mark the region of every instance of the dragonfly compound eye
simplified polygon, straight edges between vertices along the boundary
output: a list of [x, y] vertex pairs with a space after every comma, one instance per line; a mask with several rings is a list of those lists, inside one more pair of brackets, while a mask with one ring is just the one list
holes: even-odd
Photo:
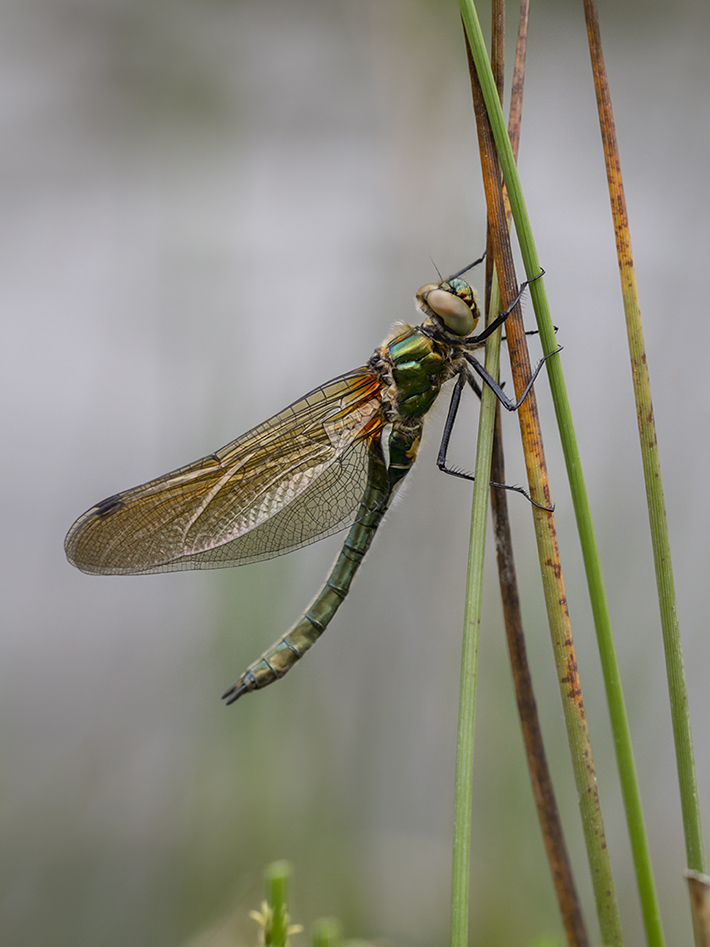
[[468, 287], [469, 291], [465, 298], [450, 289], [444, 289], [441, 284], [430, 284], [421, 288], [417, 294], [417, 300], [425, 306], [444, 326], [447, 330], [455, 335], [464, 337], [472, 333], [478, 317], [478, 309], [473, 291]]

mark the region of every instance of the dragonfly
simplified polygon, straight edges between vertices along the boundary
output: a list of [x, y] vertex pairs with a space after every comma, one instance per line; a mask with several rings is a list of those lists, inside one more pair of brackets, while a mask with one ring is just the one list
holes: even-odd
[[[397, 489], [416, 461], [425, 419], [447, 381], [455, 380], [437, 463], [442, 471], [471, 480], [473, 476], [448, 466], [447, 451], [462, 392], [467, 385], [481, 397], [479, 379], [491, 388], [507, 410], [516, 410], [532, 386], [547, 356], [540, 361], [520, 400], [513, 402], [473, 354], [505, 321], [527, 284], [523, 284], [513, 306], [498, 315], [479, 335], [473, 334], [481, 314], [475, 291], [462, 276], [480, 260], [446, 279], [420, 287], [414, 301], [424, 320], [418, 326], [398, 323], [364, 366], [334, 378], [214, 453], [148, 482], [102, 500], [77, 519], [64, 539], [68, 561], [85, 573], [97, 575], [134, 575], [242, 565], [282, 555], [351, 527], [324, 586], [297, 623], [243, 673], [222, 696], [228, 704], [283, 677], [323, 634], [345, 598]], [[495, 484], [524, 493], [523, 488]]]

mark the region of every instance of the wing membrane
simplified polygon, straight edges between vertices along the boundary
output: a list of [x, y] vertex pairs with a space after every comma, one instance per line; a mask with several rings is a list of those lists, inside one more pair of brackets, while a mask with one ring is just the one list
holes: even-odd
[[69, 560], [83, 571], [95, 574], [135, 574], [239, 565], [284, 554], [340, 530], [351, 522], [366, 487], [368, 443], [384, 426], [380, 397], [382, 380], [365, 367], [336, 378], [211, 455], [147, 483], [104, 500], [81, 516], [69, 531], [64, 545]]

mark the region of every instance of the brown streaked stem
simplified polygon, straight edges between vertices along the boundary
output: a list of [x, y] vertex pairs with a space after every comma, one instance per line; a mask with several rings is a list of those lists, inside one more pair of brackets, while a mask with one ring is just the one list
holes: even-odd
[[[534, 797], [549, 865], [568, 944], [572, 947], [586, 947], [589, 943], [567, 848], [565, 842], [542, 736], [523, 631], [506, 496], [505, 491], [492, 489], [491, 494], [496, 552], [505, 626], [515, 692]], [[500, 424], [500, 408], [497, 407], [491, 476], [496, 482], [505, 483], [505, 475]]]
[[[586, 947], [589, 943], [567, 848], [565, 843], [551, 776], [545, 751], [526, 649], [512, 544], [506, 491], [492, 488], [491, 499], [498, 570], [507, 640], [515, 692], [534, 797], [548, 861], [568, 944], [572, 947]], [[523, 0], [520, 11], [509, 119], [509, 134], [516, 159], [519, 146], [529, 3]], [[504, 33], [504, 19], [494, 9], [491, 66], [499, 97], [502, 103], [504, 69], [503, 56], [505, 44], [495, 37]], [[491, 477], [496, 483], [505, 483], [505, 468], [499, 403], [496, 408]], [[506, 200], [506, 228], [510, 231], [511, 213]], [[496, 279], [493, 312], [497, 309], [499, 297]], [[497, 166], [497, 155], [493, 148], [489, 164]], [[484, 134], [481, 139], [488, 149], [493, 140]], [[469, 69], [473, 69], [468, 45]], [[502, 6], [502, 0], [495, 0], [495, 6]], [[488, 247], [490, 259], [493, 251]]]
[[[591, 748], [567, 606], [553, 514], [533, 506], [533, 515], [545, 597], [565, 719], [580, 802], [583, 826], [602, 937], [606, 945], [619, 945], [623, 943], [619, 916], [603, 823]], [[483, 168], [494, 258], [501, 286], [501, 300], [503, 309], [514, 300], [517, 293], [517, 285], [505, 215], [505, 210], [497, 163]], [[544, 506], [550, 506], [550, 494], [534, 389], [518, 410], [527, 469], [529, 489], [534, 500]], [[531, 375], [530, 364], [519, 306], [506, 322], [506, 330], [516, 393], [521, 394]], [[479, 134], [492, 137], [477, 71], [472, 71], [472, 90]], [[461, 3], [467, 35], [470, 40], [470, 6]], [[476, 52], [483, 59], [486, 47], [480, 42]], [[489, 147], [480, 149], [487, 166]]]
[[671, 708], [688, 869], [705, 874], [707, 870], [702, 832], [687, 688], [684, 671], [664, 495], [648, 368], [643, 333], [627, 210], [610, 92], [603, 54], [597, 9], [594, 0], [583, 0], [605, 159], [620, 275], [648, 508]]
[[710, 877], [699, 872], [688, 870], [686, 876], [690, 897], [692, 920], [696, 947], [710, 947]]
[[[650, 947], [661, 947], [664, 941], [644, 827], [630, 735], [599, 555], [578, 445], [561, 360], [553, 357], [546, 364], [560, 438], [566, 465], [580, 540], [609, 708], [620, 780], [646, 928], [646, 936]], [[485, 46], [473, 0], [460, 0], [460, 6], [476, 63], [510, 200], [519, 245], [528, 278], [538, 273], [540, 266], [531, 225], [504, 120], [488, 63]], [[544, 353], [553, 351], [556, 345], [555, 333], [543, 280], [538, 280], [529, 287]]]

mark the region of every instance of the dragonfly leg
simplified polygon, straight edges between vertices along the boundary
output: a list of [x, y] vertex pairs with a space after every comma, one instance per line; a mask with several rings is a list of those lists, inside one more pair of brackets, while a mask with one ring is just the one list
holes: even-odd
[[458, 374], [451, 398], [437, 458], [437, 466], [443, 473], [471, 481], [475, 479], [474, 475], [448, 466], [447, 457], [451, 436], [456, 419], [464, 386], [467, 382], [480, 400], [482, 390], [468, 369], [464, 369]]
[[[539, 329], [532, 329], [530, 330], [526, 330], [524, 334], [527, 336], [540, 335]], [[507, 342], [507, 336], [503, 335], [501, 338], [501, 342]], [[558, 327], [553, 325], [553, 329], [555, 334], [559, 331]]]
[[451, 436], [457, 415], [464, 386], [467, 382], [479, 399], [482, 395], [482, 391], [476, 380], [468, 369], [466, 367], [458, 374], [451, 398], [437, 458], [437, 466], [443, 473], [471, 481], [475, 479], [474, 475], [449, 467], [447, 461], [447, 455]]
[[[476, 480], [474, 475], [448, 466], [447, 456], [450, 440], [460, 403], [463, 387], [467, 382], [480, 399], [482, 393], [478, 384], [468, 369], [459, 373], [453, 390], [437, 459], [437, 467], [446, 474], [470, 481]], [[527, 498], [533, 505], [548, 512], [553, 512], [554, 507], [547, 507], [536, 502], [523, 487], [515, 485], [509, 485], [491, 481], [489, 486], [520, 493]], [[539, 365], [536, 374], [539, 370]]]
[[[437, 466], [443, 472], [455, 476], [463, 476], [465, 480], [470, 477], [447, 466], [447, 454], [451, 436], [460, 403], [463, 388], [470, 373], [460, 372], [457, 377], [451, 398], [437, 458]], [[473, 378], [469, 379], [475, 385], [474, 390], [480, 399], [482, 393], [480, 388]]]
[[479, 335], [470, 337], [465, 341], [471, 344], [476, 344], [484, 341], [503, 324], [520, 300], [527, 286], [544, 275], [545, 271], [541, 268], [540, 273], [531, 279], [523, 282], [515, 299], [511, 305], [503, 312], [498, 315]]
[[500, 402], [508, 411], [512, 411], [517, 410], [526, 398], [534, 383], [542, 367], [547, 359], [561, 351], [562, 347], [558, 345], [558, 348], [544, 356], [539, 362], [528, 383], [521, 397], [515, 402], [508, 398], [498, 383], [487, 371], [484, 367], [471, 353], [465, 352], [464, 357], [471, 366], [493, 391]]
[[461, 276], [465, 273], [482, 263], [486, 256], [485, 250], [481, 257], [472, 263], [467, 265], [466, 267], [448, 277], [446, 281], [448, 282]]

